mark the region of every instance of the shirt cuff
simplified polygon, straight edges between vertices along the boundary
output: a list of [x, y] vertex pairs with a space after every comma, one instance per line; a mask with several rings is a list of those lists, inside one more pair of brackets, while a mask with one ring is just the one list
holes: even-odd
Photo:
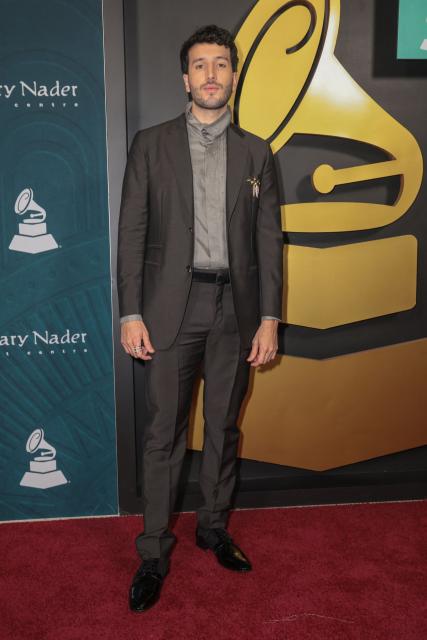
[[[124, 316], [120, 318], [120, 324], [122, 324], [129, 321], [142, 321], [142, 317], [141, 314], [134, 314], [130, 315]], [[280, 323], [281, 319], [273, 316], [263, 316], [262, 315], [261, 320], [270, 319], [278, 320]]]
[[142, 315], [140, 314], [134, 314], [130, 315], [124, 316], [120, 318], [120, 324], [122, 324], [129, 321], [142, 321]]

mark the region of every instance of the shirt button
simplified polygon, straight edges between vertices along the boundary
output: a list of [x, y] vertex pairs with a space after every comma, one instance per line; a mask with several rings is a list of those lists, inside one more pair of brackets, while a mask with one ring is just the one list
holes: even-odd
[[186, 268], [187, 272], [191, 272], [192, 270], [192, 269], [191, 265], [187, 265]]

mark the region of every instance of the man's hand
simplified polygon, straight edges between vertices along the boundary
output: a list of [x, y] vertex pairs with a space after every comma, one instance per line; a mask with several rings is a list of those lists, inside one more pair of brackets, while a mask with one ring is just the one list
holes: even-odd
[[251, 362], [251, 366], [257, 367], [273, 360], [276, 355], [278, 347], [278, 340], [277, 336], [278, 326], [278, 320], [263, 319], [252, 341], [252, 348], [247, 361]]
[[155, 351], [150, 341], [149, 333], [143, 321], [137, 320], [124, 322], [121, 326], [121, 343], [128, 354], [136, 358], [147, 360], [153, 359], [149, 353], [154, 353]]

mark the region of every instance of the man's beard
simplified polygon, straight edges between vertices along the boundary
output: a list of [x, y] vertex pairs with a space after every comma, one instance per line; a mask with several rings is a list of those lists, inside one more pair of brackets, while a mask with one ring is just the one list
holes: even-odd
[[[232, 93], [232, 83], [228, 84], [230, 85], [226, 85], [221, 95], [214, 100], [212, 98], [209, 100], [205, 100], [201, 91], [200, 90], [190, 86], [190, 91], [193, 102], [198, 106], [205, 109], [210, 109], [212, 110], [219, 109], [226, 105], [228, 102]], [[215, 86], [221, 87], [221, 85], [217, 85]]]

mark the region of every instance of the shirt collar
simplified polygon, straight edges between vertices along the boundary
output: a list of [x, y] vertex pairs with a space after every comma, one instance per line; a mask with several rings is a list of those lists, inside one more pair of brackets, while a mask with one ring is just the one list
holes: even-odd
[[186, 106], [185, 110], [187, 125], [205, 144], [209, 144], [213, 142], [215, 138], [221, 135], [230, 123], [231, 121], [231, 110], [228, 104], [226, 111], [213, 122], [208, 124], [200, 122], [196, 117], [191, 110], [192, 102], [190, 101]]

